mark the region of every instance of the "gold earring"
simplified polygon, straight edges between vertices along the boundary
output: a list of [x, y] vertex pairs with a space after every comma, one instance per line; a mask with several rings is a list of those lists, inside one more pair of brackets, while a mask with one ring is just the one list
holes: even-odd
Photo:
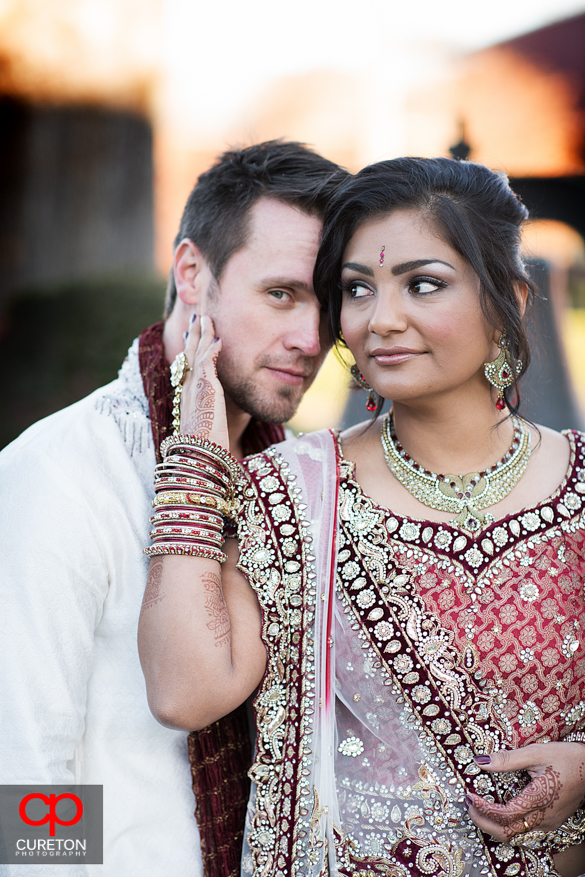
[[366, 404], [367, 411], [375, 411], [377, 407], [377, 401], [376, 394], [372, 387], [368, 384], [366, 380], [359, 370], [356, 364], [355, 364], [350, 367], [350, 372], [355, 382], [360, 388], [368, 391], [368, 394]]
[[[505, 389], [514, 383], [514, 368], [505, 332], [500, 335], [499, 343], [500, 351], [496, 359], [490, 362], [484, 364], [484, 371], [486, 378], [492, 386], [498, 390], [498, 396], [496, 402], [497, 409], [501, 411], [505, 409], [506, 403], [504, 393]], [[516, 360], [516, 375], [520, 374], [522, 370], [522, 364], [520, 360]]]

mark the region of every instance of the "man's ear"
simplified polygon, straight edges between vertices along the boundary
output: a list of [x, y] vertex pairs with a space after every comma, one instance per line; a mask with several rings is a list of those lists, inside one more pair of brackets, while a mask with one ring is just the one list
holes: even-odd
[[198, 247], [189, 239], [185, 237], [179, 244], [175, 252], [173, 268], [175, 283], [179, 299], [188, 306], [198, 306], [202, 293], [202, 278], [204, 271], [205, 261]]

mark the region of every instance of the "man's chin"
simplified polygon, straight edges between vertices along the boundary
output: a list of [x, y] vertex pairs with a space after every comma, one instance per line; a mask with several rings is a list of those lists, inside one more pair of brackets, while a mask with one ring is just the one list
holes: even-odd
[[245, 410], [253, 417], [258, 420], [268, 423], [280, 424], [289, 421], [295, 414], [300, 404], [301, 399], [282, 399], [282, 397], [260, 399], [252, 400]]
[[285, 388], [276, 393], [260, 392], [258, 387], [246, 384], [233, 387], [224, 387], [225, 392], [235, 404], [239, 408], [258, 420], [263, 422], [276, 424], [285, 423], [293, 417], [297, 410], [304, 394], [293, 388]]

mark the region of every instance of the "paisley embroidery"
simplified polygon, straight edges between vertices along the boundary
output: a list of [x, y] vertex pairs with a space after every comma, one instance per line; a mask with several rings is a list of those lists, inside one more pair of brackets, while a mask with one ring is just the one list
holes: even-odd
[[[301, 863], [311, 847], [318, 843], [308, 817], [312, 793], [304, 769], [304, 762], [310, 756], [312, 732], [311, 717], [314, 711], [314, 655], [312, 632], [316, 591], [311, 541], [303, 509], [296, 507], [291, 495], [296, 491], [295, 480], [282, 460], [272, 449], [245, 462], [251, 479], [241, 493], [242, 509], [238, 523], [240, 550], [239, 566], [256, 592], [263, 611], [263, 637], [268, 653], [267, 670], [254, 702], [258, 731], [256, 756], [249, 775], [256, 785], [255, 810], [248, 837], [254, 874], [268, 873], [277, 877], [288, 877], [297, 870], [290, 863]], [[275, 523], [270, 530], [265, 526], [271, 515]], [[288, 514], [273, 514], [282, 507]]]
[[[571, 435], [572, 453], [570, 473], [561, 489], [544, 504], [488, 526], [474, 539], [444, 524], [410, 521], [375, 506], [352, 479], [353, 466], [342, 461], [339, 500], [340, 532], [336, 584], [338, 601], [362, 659], [364, 687], [360, 688], [360, 667], [347, 663], [349, 701], [361, 709], [367, 685], [378, 679], [402, 706], [402, 720], [419, 737], [424, 759], [408, 798], [368, 794], [366, 782], [360, 795], [350, 773], [338, 781], [337, 794], [349, 806], [361, 807], [361, 838], [348, 817], [343, 826], [328, 822], [327, 807], [310, 783], [311, 768], [320, 758], [314, 748], [313, 722], [321, 709], [315, 694], [315, 611], [325, 585], [317, 577], [310, 521], [306, 519], [306, 501], [283, 458], [273, 449], [246, 462], [250, 481], [242, 491], [239, 565], [258, 595], [263, 614], [263, 633], [269, 664], [255, 701], [259, 731], [256, 758], [250, 774], [255, 783], [246, 857], [249, 873], [274, 877], [326, 877], [328, 843], [334, 845], [339, 874], [402, 877], [406, 874], [460, 877], [465, 873], [540, 877], [553, 872], [549, 851], [514, 848], [488, 840], [463, 817], [460, 802], [466, 787], [505, 801], [525, 783], [525, 777], [484, 773], [474, 764], [473, 755], [523, 745], [536, 739], [560, 737], [585, 725], [585, 659], [582, 586], [574, 572], [585, 567], [585, 515], [579, 504], [585, 487], [582, 438]], [[370, 735], [384, 720], [384, 709], [367, 713], [368, 730], [348, 716], [335, 745], [336, 756], [365, 780], [372, 755]], [[318, 463], [323, 452], [306, 437], [299, 454]], [[468, 831], [475, 866], [460, 845], [461, 831]]]

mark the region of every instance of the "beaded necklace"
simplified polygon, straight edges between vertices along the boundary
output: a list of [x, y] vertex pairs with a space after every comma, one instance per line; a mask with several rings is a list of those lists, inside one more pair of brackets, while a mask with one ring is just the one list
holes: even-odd
[[448, 523], [472, 533], [494, 521], [493, 516], [480, 510], [496, 504], [508, 495], [526, 470], [531, 453], [529, 432], [521, 419], [513, 415], [514, 436], [511, 446], [502, 459], [482, 472], [473, 472], [465, 475], [437, 474], [425, 469], [408, 455], [397, 439], [394, 427], [393, 413], [391, 410], [384, 419], [381, 436], [385, 460], [390, 470], [414, 497], [427, 506], [438, 510], [456, 513], [457, 517]]

